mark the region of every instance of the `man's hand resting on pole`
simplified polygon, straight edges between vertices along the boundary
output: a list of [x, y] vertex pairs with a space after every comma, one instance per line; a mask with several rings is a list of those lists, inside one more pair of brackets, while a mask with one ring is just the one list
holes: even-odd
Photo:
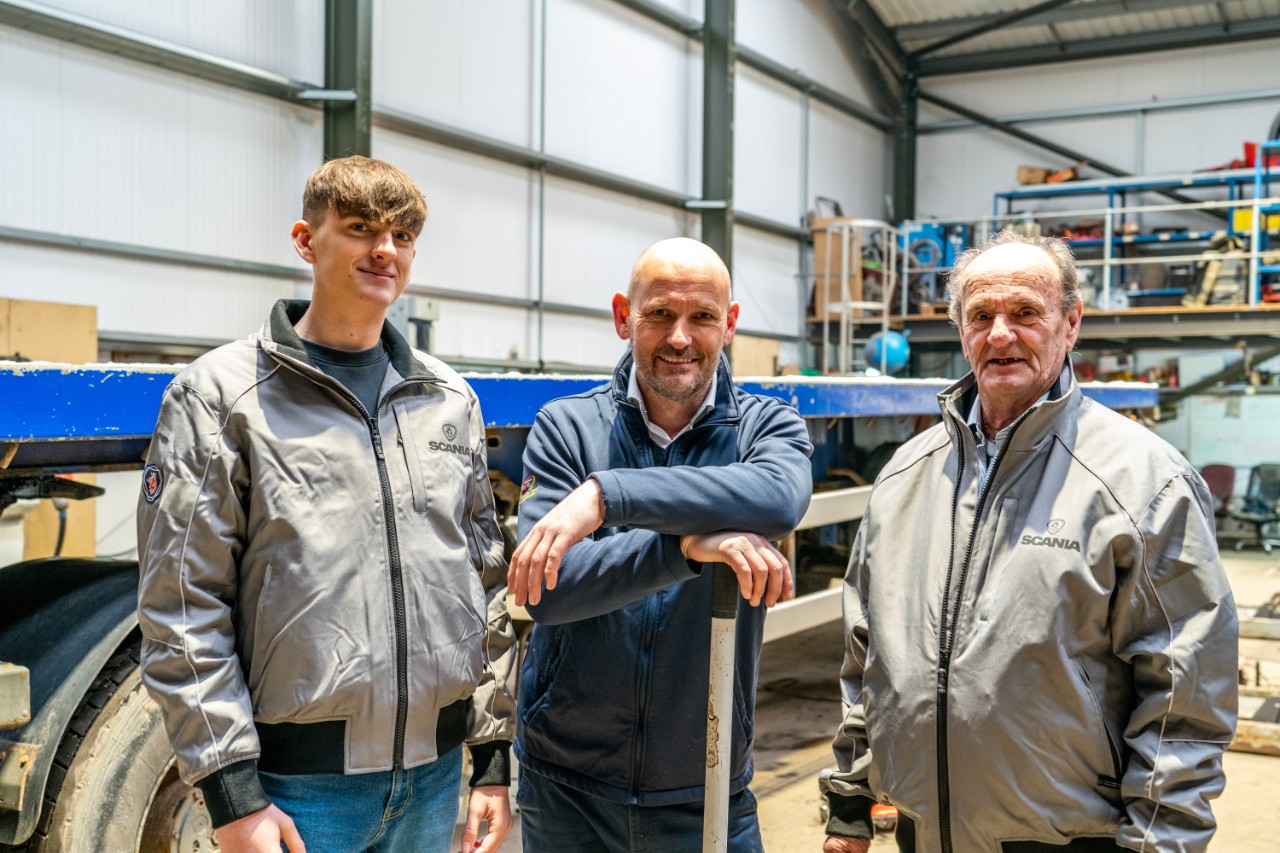
[[707, 563], [719, 562], [727, 564], [737, 577], [742, 597], [754, 607], [762, 602], [772, 607], [778, 600], [792, 597], [793, 581], [788, 560], [767, 540], [755, 533], [721, 532], [710, 534], [684, 536], [681, 540], [681, 551], [687, 559]]

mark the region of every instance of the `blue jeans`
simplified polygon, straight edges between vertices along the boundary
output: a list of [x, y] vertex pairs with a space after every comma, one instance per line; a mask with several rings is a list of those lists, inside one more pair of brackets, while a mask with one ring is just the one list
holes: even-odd
[[445, 853], [449, 851], [458, 812], [461, 781], [461, 746], [429, 764], [406, 770], [350, 775], [326, 774], [284, 775], [259, 772], [263, 787], [276, 806], [292, 818], [309, 853]]
[[[702, 850], [703, 803], [696, 802], [666, 806], [636, 806], [609, 802], [563, 785], [522, 767], [517, 797], [521, 818], [521, 834], [524, 853], [568, 853], [572, 851], [599, 853], [674, 853]], [[732, 853], [763, 853], [755, 797], [745, 789], [730, 798], [728, 850]]]

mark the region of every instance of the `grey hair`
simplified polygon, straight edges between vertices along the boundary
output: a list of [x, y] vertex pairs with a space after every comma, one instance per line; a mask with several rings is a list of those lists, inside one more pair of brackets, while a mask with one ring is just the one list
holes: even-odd
[[1007, 229], [992, 236], [982, 245], [968, 249], [959, 256], [952, 267], [946, 290], [949, 301], [948, 316], [959, 327], [961, 305], [969, 284], [968, 267], [977, 257], [996, 246], [1014, 244], [1034, 246], [1046, 252], [1057, 267], [1061, 285], [1061, 308], [1064, 313], [1072, 312], [1081, 301], [1075, 260], [1070, 248], [1063, 240], [1054, 237], [1030, 236]]

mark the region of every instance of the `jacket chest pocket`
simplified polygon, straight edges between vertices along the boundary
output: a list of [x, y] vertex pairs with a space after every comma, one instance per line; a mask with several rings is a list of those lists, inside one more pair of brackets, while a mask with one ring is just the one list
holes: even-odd
[[465, 412], [452, 413], [431, 402], [405, 401], [392, 404], [409, 482], [413, 506], [418, 513], [429, 513], [432, 503], [452, 503], [450, 496], [461, 496], [468, 490], [471, 453], [468, 419]]

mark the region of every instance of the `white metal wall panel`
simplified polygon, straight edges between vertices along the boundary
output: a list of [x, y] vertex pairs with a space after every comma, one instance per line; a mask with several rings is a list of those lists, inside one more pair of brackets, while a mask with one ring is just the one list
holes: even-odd
[[745, 334], [761, 331], [797, 335], [800, 328], [800, 283], [797, 279], [799, 249], [795, 241], [739, 227], [734, 231], [733, 297], [740, 305], [739, 328]]
[[439, 299], [439, 318], [433, 325], [431, 350], [447, 362], [456, 361], [458, 356], [499, 360], [530, 360], [535, 357], [530, 348], [529, 315], [524, 309], [512, 308]]
[[1186, 112], [1167, 111], [1148, 114], [1145, 118], [1144, 172], [1152, 174], [1188, 171], [1220, 165], [1244, 157], [1243, 141], [1260, 142], [1265, 140], [1271, 123], [1280, 111], [1280, 101], [1264, 104], [1226, 105]]
[[546, 228], [545, 300], [608, 309], [614, 292], [625, 291], [634, 261], [646, 247], [659, 240], [677, 236], [696, 236], [696, 220], [687, 213], [564, 181], [547, 179]]
[[828, 86], [865, 105], [872, 103], [854, 69], [840, 21], [827, 0], [752, 0], [737, 3], [736, 39], [739, 43], [749, 47], [789, 68], [797, 69], [812, 79]]
[[464, 3], [456, 0], [381, 0], [374, 4], [374, 35], [373, 102], [377, 104], [527, 147], [536, 147], [537, 62], [536, 19], [541, 0], [482, 0]]
[[889, 141], [885, 133], [825, 106], [815, 103], [811, 105], [809, 137], [810, 160], [807, 199], [811, 207], [815, 196], [820, 195], [838, 200], [847, 214], [882, 219], [887, 215], [885, 199], [892, 185], [892, 171], [889, 156]]
[[548, 314], [545, 319], [544, 330], [544, 358], [548, 361], [608, 369], [607, 374], [628, 346], [618, 337], [611, 320]]
[[788, 224], [800, 224], [803, 208], [802, 170], [805, 153], [803, 149], [803, 106], [798, 92], [739, 64], [735, 81], [734, 199], [736, 208]]
[[[260, 328], [275, 300], [295, 296], [295, 286], [291, 281], [109, 257], [85, 252], [67, 251], [0, 242], [0, 297], [91, 305], [97, 306], [99, 329], [150, 336], [228, 340], [239, 338]], [[282, 239], [287, 241], [287, 228], [282, 230]]]
[[0, 26], [0, 114], [6, 118], [0, 140], [4, 190], [0, 195], [0, 224], [183, 251], [280, 264], [298, 263], [286, 235], [300, 213], [302, 185], [309, 170], [320, 163], [321, 133], [318, 113], [162, 71], [156, 68]]
[[185, 2], [170, 0], [39, 0], [44, 4], [142, 34], [288, 76], [301, 81], [322, 85], [324, 78], [324, 0], [290, 0], [286, 2], [255, 2], [251, 0], [222, 0], [218, 2]]
[[701, 101], [701, 59], [691, 55], [687, 38], [610, 0], [547, 0], [547, 99], [546, 140], [548, 153], [669, 189], [688, 192], [701, 178], [688, 175], [688, 153], [691, 142], [689, 100]]
[[[919, 217], [967, 218], [988, 215], [991, 211], [994, 192], [1017, 188], [1016, 171], [1019, 164], [1059, 168], [1071, 165], [1064, 158], [996, 131], [985, 128], [979, 131], [919, 136], [917, 156], [917, 213]], [[1087, 121], [1037, 124], [1033, 131], [1066, 146], [1092, 155], [1121, 169], [1133, 170], [1135, 157], [1134, 122], [1127, 116], [1091, 118]], [[1019, 204], [1019, 209], [1076, 209], [1105, 207], [1106, 196], [1040, 200]]]
[[[373, 154], [407, 171], [422, 191], [429, 207], [429, 217], [419, 241], [411, 281], [431, 286], [523, 298], [530, 297], [532, 178], [528, 170], [385, 131], [374, 131]], [[481, 326], [471, 332], [477, 339], [484, 336]]]

